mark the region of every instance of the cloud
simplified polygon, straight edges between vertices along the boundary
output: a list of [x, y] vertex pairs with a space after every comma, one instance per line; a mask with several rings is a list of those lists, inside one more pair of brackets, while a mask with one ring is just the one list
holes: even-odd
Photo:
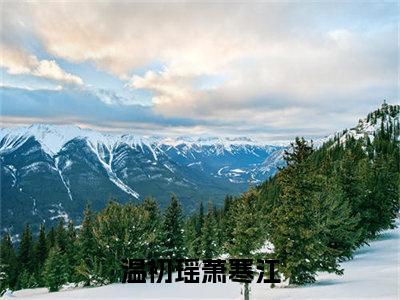
[[[152, 106], [145, 111], [172, 124], [164, 130], [183, 130], [174, 120], [183, 118], [192, 120], [189, 131], [195, 126], [197, 131], [250, 133], [258, 132], [298, 134], [323, 135], [354, 123], [354, 115], [361, 117], [376, 106], [383, 98], [398, 102], [398, 46], [397, 7], [395, 3], [299, 3], [251, 3], [246, 5], [238, 3], [141, 3], [121, 1], [117, 4], [109, 2], [83, 3], [77, 6], [73, 3], [39, 3], [9, 4], [6, 9], [8, 18], [1, 35], [8, 41], [17, 32], [25, 32], [27, 27], [50, 55], [75, 63], [91, 62], [98, 68], [115, 75], [136, 93], [144, 90], [152, 97]], [[126, 106], [133, 102], [97, 87], [97, 98], [109, 105]], [[29, 56], [17, 57], [25, 63], [9, 64], [8, 72], [21, 72], [31, 64]], [[55, 68], [48, 66], [40, 74], [55, 73]], [[120, 116], [113, 115], [116, 123]]]
[[[89, 126], [102, 128], [105, 130], [118, 130], [124, 132], [134, 129], [140, 129], [142, 134], [148, 129], [166, 129], [171, 126], [180, 127], [188, 127], [200, 125], [204, 125], [206, 123], [183, 118], [166, 118], [153, 112], [150, 107], [135, 105], [126, 106], [116, 105], [110, 105], [99, 99], [98, 94], [89, 90], [78, 88], [65, 88], [61, 90], [39, 89], [32, 90], [28, 89], [2, 86], [0, 90], [2, 122], [22, 124], [24, 120], [29, 120], [28, 123], [33, 120], [51, 123], [68, 123], [85, 124]], [[108, 92], [109, 96], [113, 93]]]
[[30, 55], [22, 50], [4, 45], [2, 45], [2, 59], [0, 63], [0, 66], [5, 68], [8, 73], [14, 75], [29, 75], [47, 79], [66, 84], [83, 85], [83, 82], [81, 78], [77, 76], [67, 72], [60, 68], [58, 64], [53, 60], [39, 60], [35, 55]]
[[[2, 126], [28, 125], [34, 123], [74, 124], [103, 131], [149, 135], [155, 135], [177, 136], [181, 135], [204, 136], [248, 136], [268, 141], [292, 139], [296, 136], [301, 135], [310, 138], [319, 137], [331, 132], [328, 125], [335, 124], [337, 125], [332, 127], [336, 130], [342, 129], [336, 124], [346, 122], [352, 125], [356, 124], [355, 111], [350, 110], [348, 115], [333, 111], [323, 114], [319, 114], [317, 109], [310, 107], [301, 107], [282, 110], [282, 116], [277, 118], [274, 110], [261, 110], [260, 114], [254, 115], [254, 109], [243, 110], [227, 118], [196, 119], [184, 116], [178, 117], [166, 117], [154, 111], [152, 107], [137, 105], [111, 105], [104, 102], [96, 92], [83, 89], [77, 89], [65, 88], [61, 90], [39, 89], [35, 90], [2, 86], [0, 90], [2, 122]], [[310, 122], [310, 114], [312, 117], [314, 122]], [[113, 95], [108, 90], [106, 94]]]

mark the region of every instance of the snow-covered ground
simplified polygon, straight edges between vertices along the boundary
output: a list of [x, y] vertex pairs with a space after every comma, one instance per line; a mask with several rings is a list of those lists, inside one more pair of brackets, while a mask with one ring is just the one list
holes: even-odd
[[[254, 283], [251, 287], [251, 294], [250, 299], [384, 299], [400, 299], [400, 228], [383, 232], [378, 239], [372, 242], [370, 247], [366, 246], [357, 251], [354, 260], [341, 264], [345, 271], [343, 276], [322, 273], [318, 275], [318, 283], [300, 288], [269, 288], [268, 284], [260, 284]], [[49, 294], [46, 289], [34, 289], [18, 291], [12, 295], [4, 296], [5, 299], [36, 299], [40, 300], [53, 299], [57, 300], [72, 299], [76, 300], [103, 299], [214, 299], [241, 299], [241, 285], [228, 281], [224, 284], [187, 284], [181, 283], [163, 284], [115, 284], [94, 288], [77, 288]], [[400, 222], [396, 222], [399, 227]]]

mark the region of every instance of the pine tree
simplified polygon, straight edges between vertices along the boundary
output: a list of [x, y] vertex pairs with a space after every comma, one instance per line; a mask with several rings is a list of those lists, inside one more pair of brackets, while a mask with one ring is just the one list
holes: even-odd
[[76, 230], [72, 221], [69, 221], [68, 224], [66, 232], [66, 257], [68, 264], [69, 268], [68, 271], [68, 280], [71, 282], [75, 280], [76, 274], [75, 270], [77, 266], [78, 253], [77, 242], [77, 234]]
[[260, 221], [261, 211], [259, 207], [259, 193], [256, 189], [252, 188], [250, 190], [242, 194], [240, 198], [231, 203], [231, 215], [230, 215], [232, 222], [232, 234], [233, 238], [226, 245], [230, 257], [235, 258], [251, 258], [252, 256], [251, 252], [261, 247], [265, 239], [264, 231]]
[[46, 238], [47, 242], [47, 246], [49, 250], [50, 249], [56, 246], [56, 233], [54, 227], [52, 226], [48, 233]]
[[156, 201], [152, 198], [146, 198], [142, 204], [143, 208], [148, 215], [148, 222], [146, 222], [147, 241], [146, 239], [145, 243], [147, 244], [147, 248], [145, 257], [148, 259], [157, 259], [160, 251], [160, 233], [161, 219], [160, 210]]
[[363, 210], [364, 220], [369, 237], [375, 237], [378, 232], [385, 229], [393, 228], [397, 213], [399, 209], [399, 197], [398, 174], [395, 170], [395, 163], [393, 159], [387, 155], [378, 155], [375, 159], [369, 174], [369, 178], [370, 193], [366, 196], [366, 200], [361, 207]]
[[[260, 221], [261, 211], [259, 207], [258, 197], [260, 193], [253, 188], [246, 193], [242, 194], [240, 198], [230, 204], [232, 223], [232, 239], [227, 242], [226, 247], [230, 258], [241, 259], [248, 259], [253, 258], [252, 251], [259, 249], [265, 240], [264, 230], [261, 226]], [[249, 292], [250, 294], [248, 283], [244, 283], [244, 299], [249, 300]]]
[[13, 289], [16, 287], [18, 275], [17, 258], [9, 233], [5, 233], [1, 241], [0, 248], [0, 290], [0, 294], [7, 288]]
[[346, 149], [342, 150], [344, 153], [342, 158], [338, 162], [338, 177], [345, 201], [349, 203], [351, 210], [351, 214], [353, 218], [358, 220], [357, 231], [361, 232], [358, 241], [355, 242], [356, 246], [360, 246], [365, 240], [367, 235], [366, 221], [366, 215], [367, 213], [363, 208], [367, 202], [367, 198], [370, 192], [367, 182], [369, 176], [370, 164], [369, 160], [364, 157], [362, 158], [356, 157], [356, 155], [352, 153], [352, 149], [350, 145], [347, 145]]
[[317, 171], [318, 175], [316, 178], [317, 189], [314, 193], [317, 198], [315, 209], [320, 221], [319, 226], [323, 226], [324, 230], [323, 237], [326, 238], [326, 244], [330, 250], [326, 254], [342, 259], [350, 259], [362, 236], [363, 230], [359, 228], [360, 214], [354, 214], [352, 210], [351, 204], [345, 196], [341, 183], [339, 170], [335, 165], [331, 157], [329, 152], [327, 152], [321, 164], [321, 168]]
[[162, 254], [163, 258], [175, 259], [184, 257], [185, 251], [184, 247], [183, 230], [182, 225], [183, 227], [182, 211], [181, 206], [177, 199], [175, 195], [173, 195], [169, 204], [165, 212], [162, 227], [162, 239], [161, 243], [162, 247]]
[[204, 221], [204, 207], [202, 202], [200, 202], [199, 209], [198, 217], [196, 219], [196, 233], [199, 237], [200, 236], [202, 229]]
[[68, 263], [66, 258], [64, 254], [60, 250], [57, 245], [56, 247], [50, 249], [49, 255], [46, 261], [43, 275], [45, 282], [46, 286], [48, 287], [50, 292], [58, 291], [61, 286], [67, 282], [68, 278]]
[[275, 253], [281, 262], [280, 271], [284, 274], [286, 278], [290, 278], [290, 283], [295, 284], [303, 284], [315, 281], [315, 275], [320, 266], [323, 261], [324, 255], [328, 250], [325, 243], [321, 241], [321, 226], [319, 226], [320, 219], [315, 215], [316, 207], [316, 200], [314, 192], [318, 189], [315, 183], [314, 170], [309, 162], [309, 158], [313, 151], [312, 147], [303, 139], [296, 138], [290, 150], [285, 152], [284, 158], [287, 164], [287, 168], [281, 171], [278, 175], [278, 184], [280, 184], [282, 189], [279, 199], [279, 204], [274, 207], [271, 220], [275, 229], [271, 234], [272, 241], [275, 247]]
[[65, 222], [63, 218], [59, 218], [59, 223], [56, 229], [55, 233], [55, 237], [56, 243], [62, 253], [66, 253], [68, 244], [67, 246], [68, 241], [67, 237], [67, 233], [65, 229]]
[[234, 226], [233, 217], [233, 203], [234, 199], [233, 197], [229, 195], [225, 197], [224, 201], [224, 205], [222, 210], [221, 231], [221, 236], [222, 252], [226, 252], [227, 251], [226, 246], [232, 242], [233, 238], [233, 230]]
[[[385, 126], [381, 125], [381, 129], [377, 133], [376, 137], [373, 142], [376, 151], [369, 174], [369, 185], [372, 186], [371, 191], [367, 198], [370, 212], [369, 215], [370, 219], [368, 223], [369, 225], [368, 231], [371, 236], [375, 236], [379, 231], [384, 229], [393, 228], [396, 217], [399, 209], [400, 189], [399, 183], [400, 171], [400, 151], [399, 134], [394, 132], [394, 126], [391, 121]], [[389, 107], [386, 107], [386, 116], [389, 112]]]
[[184, 244], [187, 252], [187, 256], [190, 257], [200, 257], [198, 254], [198, 249], [200, 248], [198, 244], [198, 238], [199, 238], [196, 232], [197, 215], [192, 215], [194, 216], [189, 217], [184, 224]]
[[18, 278], [18, 284], [17, 282], [18, 289], [26, 289], [31, 287], [30, 284], [30, 275], [28, 271], [29, 270], [23, 269], [22, 272], [19, 273]]
[[97, 214], [94, 229], [94, 234], [98, 250], [96, 254], [96, 258], [101, 265], [94, 267], [102, 273], [95, 273], [96, 280], [104, 283], [109, 282], [117, 282], [121, 280], [123, 274], [121, 264], [121, 259], [132, 258], [145, 258], [148, 251], [148, 243], [150, 234], [149, 225], [151, 221], [149, 212], [144, 209], [142, 205], [137, 205], [130, 203], [124, 205], [114, 202], [110, 202], [104, 210]]
[[43, 282], [42, 282], [40, 274], [42, 274], [44, 266], [48, 253], [48, 247], [46, 237], [45, 228], [44, 224], [41, 224], [40, 227], [38, 238], [35, 244], [34, 248], [36, 269], [35, 272], [38, 280], [38, 284], [41, 286], [45, 283]]
[[78, 252], [79, 254], [77, 258], [78, 262], [77, 261], [78, 266], [77, 271], [79, 275], [80, 280], [84, 281], [85, 285], [88, 286], [91, 284], [92, 272], [95, 266], [94, 261], [95, 256], [97, 247], [94, 235], [94, 226], [95, 216], [91, 209], [90, 204], [87, 204], [84, 212], [84, 216], [79, 235], [78, 240]]
[[20, 272], [23, 272], [25, 269], [29, 275], [31, 273], [34, 271], [34, 263], [33, 242], [32, 233], [29, 224], [26, 224], [22, 235], [18, 253], [18, 259]]
[[188, 224], [192, 224], [193, 228], [189, 227], [187, 228], [188, 232], [185, 233], [185, 235], [192, 234], [193, 238], [187, 247], [188, 253], [190, 250], [192, 257], [202, 257], [203, 255], [202, 240], [202, 232], [205, 218], [204, 217], [204, 207], [202, 202], [200, 202], [198, 213], [199, 214], [194, 214], [193, 217], [188, 220]]
[[200, 241], [201, 249], [202, 249], [201, 258], [210, 259], [214, 258], [218, 254], [217, 241], [218, 238], [217, 233], [217, 226], [216, 222], [214, 209], [210, 203], [208, 208], [208, 212], [205, 218], [204, 223], [201, 228], [200, 237], [201, 237]]

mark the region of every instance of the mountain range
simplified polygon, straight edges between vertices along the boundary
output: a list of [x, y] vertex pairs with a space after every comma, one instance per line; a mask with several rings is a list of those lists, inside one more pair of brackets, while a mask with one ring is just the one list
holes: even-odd
[[[35, 124], [27, 127], [5, 128], [0, 129], [1, 198], [1, 231], [21, 232], [23, 224], [28, 222], [35, 227], [44, 222], [48, 228], [61, 218], [74, 220], [77, 224], [81, 221], [83, 209], [89, 202], [94, 210], [101, 210], [110, 199], [124, 203], [129, 201], [140, 202], [146, 197], [154, 197], [162, 208], [166, 207], [172, 194], [176, 194], [181, 202], [185, 213], [190, 213], [197, 209], [200, 202], [212, 202], [216, 205], [222, 204], [224, 197], [228, 194], [235, 195], [247, 190], [250, 185], [257, 185], [276, 173], [280, 167], [284, 167], [283, 154], [287, 146], [281, 144], [271, 145], [245, 137], [233, 138], [210, 137], [204, 138], [183, 137], [171, 138], [154, 136], [150, 137], [127, 134], [107, 134], [92, 130], [69, 125]], [[351, 136], [357, 139], [368, 137], [371, 141], [381, 126], [395, 126], [397, 139], [400, 131], [399, 119], [400, 111], [399, 105], [391, 106], [385, 103], [382, 107], [360, 120], [355, 127], [338, 132], [314, 142], [314, 147], [318, 147], [327, 142], [337, 142], [341, 143]]]
[[185, 212], [189, 213], [198, 207], [200, 201], [204, 202], [211, 201], [217, 205], [222, 202], [225, 194], [237, 194], [244, 191], [251, 185], [258, 184], [276, 172], [279, 166], [283, 166], [282, 155], [285, 147], [281, 145], [268, 145], [245, 137], [239, 138], [219, 138], [215, 137], [201, 138], [182, 137], [174, 138], [137, 136], [131, 134], [113, 135], [69, 125], [34, 124], [28, 127], [4, 128], [0, 129], [1, 199], [1, 208], [2, 230], [21, 231], [24, 221], [36, 226], [42, 222], [53, 224], [61, 217], [79, 222], [86, 203], [90, 202], [93, 209], [100, 210], [111, 198], [123, 203], [129, 201], [141, 201], [146, 197], [154, 197], [159, 203], [161, 208], [165, 207], [173, 192], [180, 199]]

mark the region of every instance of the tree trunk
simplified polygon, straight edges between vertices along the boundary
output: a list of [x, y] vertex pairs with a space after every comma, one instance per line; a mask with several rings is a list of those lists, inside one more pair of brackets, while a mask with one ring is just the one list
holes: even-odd
[[248, 300], [250, 299], [249, 296], [249, 285], [250, 284], [246, 283], [244, 285], [244, 300]]

